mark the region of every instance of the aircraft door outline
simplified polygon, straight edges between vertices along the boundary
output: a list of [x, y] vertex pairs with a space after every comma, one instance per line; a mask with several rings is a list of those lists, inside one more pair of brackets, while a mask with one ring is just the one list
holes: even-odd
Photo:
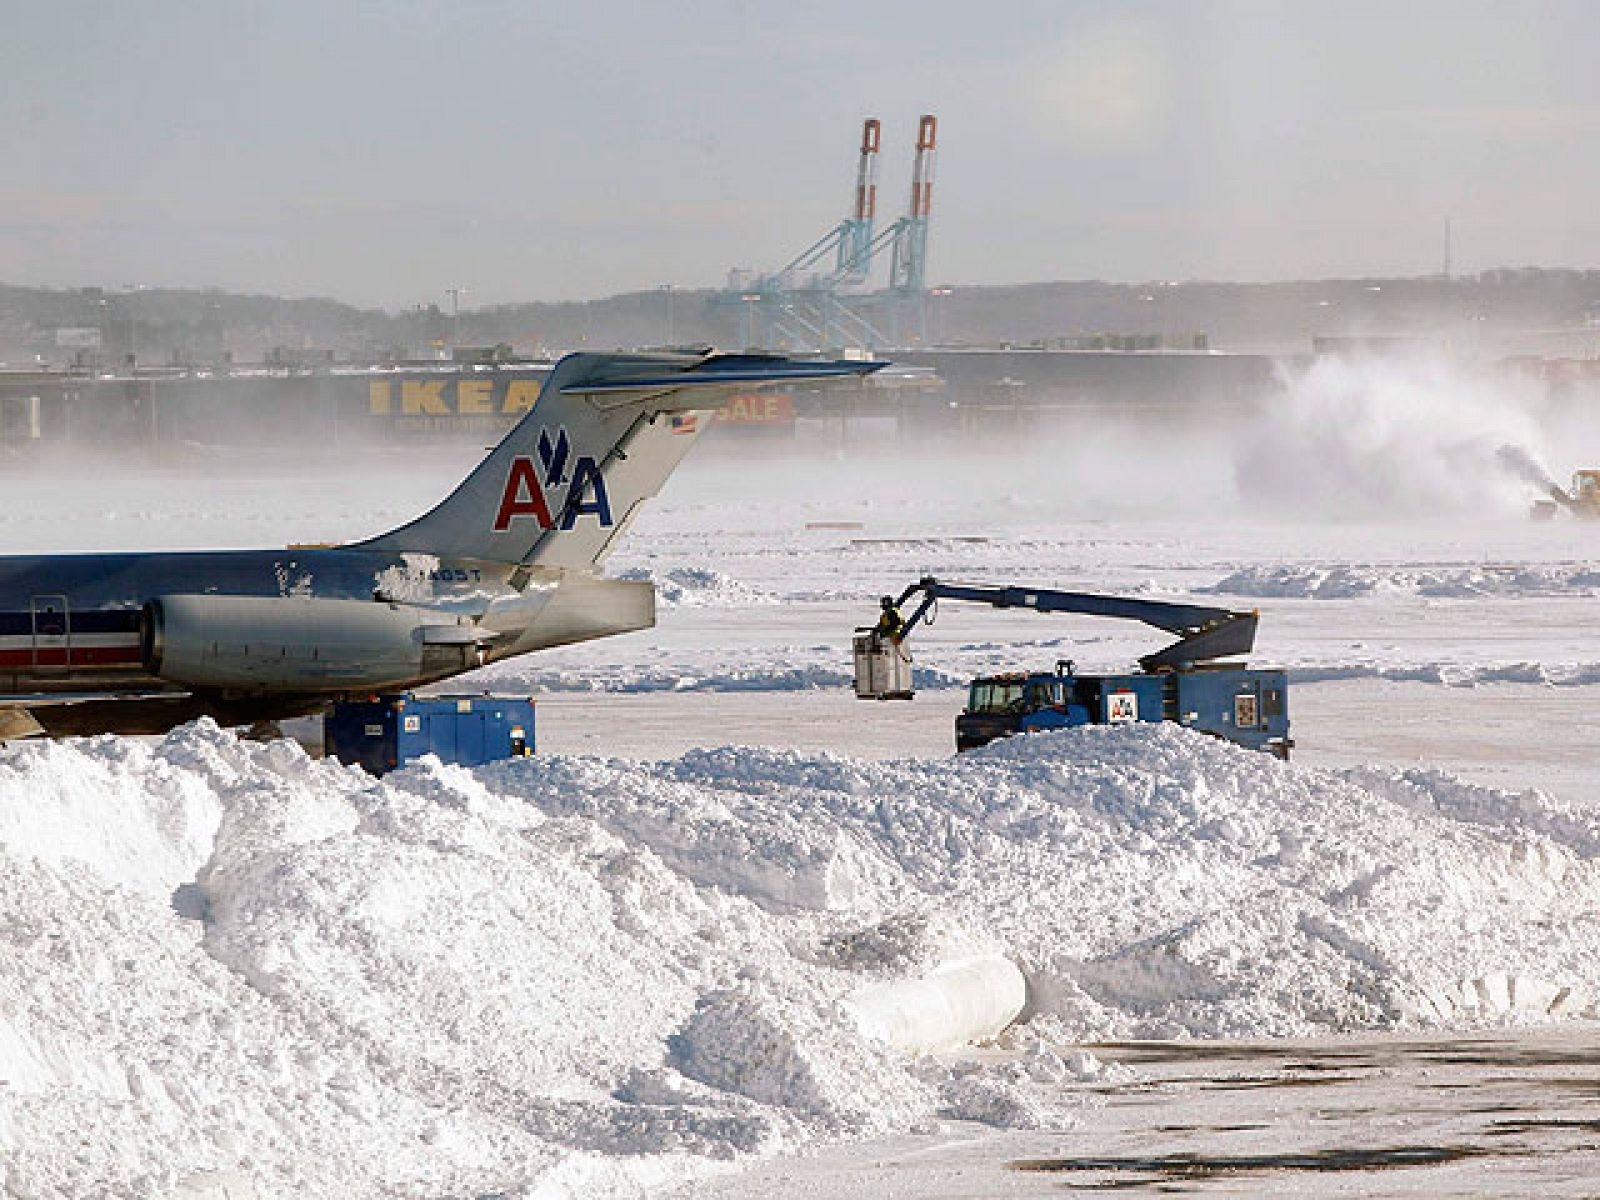
[[30, 604], [32, 643], [32, 666], [37, 673], [67, 674], [70, 666], [71, 642], [70, 606], [64, 594], [45, 594], [31, 597]]

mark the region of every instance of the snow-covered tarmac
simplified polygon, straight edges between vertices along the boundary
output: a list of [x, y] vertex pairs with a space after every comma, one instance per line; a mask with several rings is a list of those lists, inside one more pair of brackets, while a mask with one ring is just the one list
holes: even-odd
[[1079, 1119], [1059, 1131], [1017, 1130], [971, 1124], [835, 1147], [762, 1164], [733, 1179], [699, 1181], [679, 1194], [709, 1197], [783, 1196], [795, 1200], [881, 1200], [886, 1197], [949, 1200], [1113, 1192], [1123, 1195], [1244, 1195], [1313, 1197], [1592, 1197], [1600, 1163], [1594, 1100], [1599, 1059], [1591, 1027], [1502, 1034], [1358, 1037], [1309, 1041], [1134, 1043], [1096, 1047], [1103, 1061], [1130, 1068], [1132, 1079], [1073, 1087]]
[[[539, 692], [541, 757], [471, 772], [422, 765], [378, 783], [283, 744], [252, 747], [204, 725], [159, 740], [97, 739], [1, 752], [0, 1181], [12, 1196], [592, 1196], [717, 1187], [723, 1195], [1059, 1194], [1062, 1185], [1330, 1194], [1563, 1194], [1594, 1162], [1580, 1107], [1598, 1085], [1586, 1051], [1600, 987], [1600, 658], [1596, 529], [1526, 523], [1509, 509], [1391, 522], [1273, 521], [1229, 507], [1174, 517], [1084, 503], [1070, 477], [987, 493], [945, 462], [897, 475], [841, 462], [747, 463], [693, 458], [612, 564], [663, 582], [659, 629], [506, 664], [471, 683]], [[1293, 668], [1296, 761], [1287, 765], [1168, 728], [1072, 731], [952, 758], [955, 683], [980, 670], [1074, 658], [1086, 669], [1124, 666], [1159, 637], [1137, 627], [949, 607], [917, 639], [925, 691], [911, 704], [860, 704], [848, 695], [847, 636], [876, 600], [924, 573], [1210, 599], [1264, 611], [1259, 660]], [[413, 514], [452, 481], [447, 465], [316, 487], [266, 472], [213, 487], [189, 477], [97, 485], [129, 497], [116, 522], [60, 519], [84, 484], [61, 479], [18, 498], [0, 524], [13, 549], [252, 544], [358, 536]], [[980, 953], [1005, 955], [1028, 977], [1029, 1019], [979, 1056], [915, 1058], [873, 1043], [850, 1018], [852, 995]], [[1303, 1166], [1317, 1152], [1391, 1150], [1423, 1157], [1330, 1172]], [[1542, 1081], [1504, 1097], [1519, 1054]], [[1148, 1038], [1189, 1038], [1168, 1051], [1103, 1045]], [[1499, 1050], [1447, 1056], [1489, 1029]], [[1211, 1038], [1306, 1040], [1208, 1050]], [[1038, 1172], [1009, 1169], [1019, 1159], [1068, 1160]]]
[[[1513, 791], [1533, 788], [1577, 802], [1593, 798], [1600, 745], [1600, 688], [1495, 682], [1454, 689], [1415, 681], [1349, 679], [1296, 685], [1293, 695], [1297, 763], [1346, 768], [1364, 764], [1441, 768], [1470, 781]], [[954, 750], [954, 721], [966, 695], [956, 687], [925, 690], [911, 703], [870, 704], [856, 701], [847, 689], [836, 687], [806, 691], [732, 691], [552, 692], [539, 701], [539, 739], [546, 753], [624, 754], [645, 759], [674, 757], [692, 749], [728, 745], [771, 746], [873, 759], [945, 756]]]

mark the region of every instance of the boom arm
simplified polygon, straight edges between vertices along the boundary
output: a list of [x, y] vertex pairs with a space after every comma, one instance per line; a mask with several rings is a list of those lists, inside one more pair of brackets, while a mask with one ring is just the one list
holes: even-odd
[[897, 601], [898, 608], [920, 593], [922, 598], [906, 622], [906, 634], [925, 618], [935, 603], [943, 599], [986, 604], [999, 608], [1028, 608], [1043, 612], [1073, 613], [1136, 620], [1180, 636], [1179, 641], [1138, 661], [1146, 672], [1181, 669], [1219, 658], [1251, 652], [1260, 614], [1204, 606], [1032, 588], [947, 583], [928, 576], [906, 588]]

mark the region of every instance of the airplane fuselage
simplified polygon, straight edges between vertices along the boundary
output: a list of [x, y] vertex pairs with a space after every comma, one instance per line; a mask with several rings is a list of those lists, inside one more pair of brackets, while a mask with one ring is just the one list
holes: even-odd
[[[655, 621], [651, 585], [565, 570], [536, 569], [519, 573], [509, 564], [342, 547], [279, 550], [129, 553], [0, 557], [0, 694], [40, 698], [32, 714], [51, 733], [98, 730], [157, 731], [205, 712], [239, 724], [313, 712], [342, 697], [433, 682], [515, 654], [648, 627]], [[187, 646], [163, 645], [162, 611], [173, 623], [182, 609], [222, 608], [222, 622], [164, 630], [168, 638], [186, 638]], [[309, 620], [335, 640], [330, 654], [300, 649], [307, 639], [282, 634], [286, 622], [303, 627]], [[242, 606], [249, 606], [232, 628], [226, 620]]]
[[510, 593], [504, 565], [442, 561], [431, 556], [378, 554], [343, 548], [299, 548], [283, 550], [117, 553], [0, 557], [0, 692], [74, 692], [103, 689], [150, 690], [167, 686], [141, 662], [140, 627], [145, 605], [158, 597], [176, 594], [330, 598], [371, 601], [378, 599], [425, 603], [480, 617], [497, 597]]

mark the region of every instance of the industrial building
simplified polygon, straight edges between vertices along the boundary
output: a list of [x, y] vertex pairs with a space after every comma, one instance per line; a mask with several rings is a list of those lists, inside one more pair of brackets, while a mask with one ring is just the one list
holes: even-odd
[[[64, 441], [138, 446], [307, 446], [331, 450], [437, 441], [478, 441], [506, 430], [531, 406], [550, 366], [519, 363], [493, 366], [427, 365], [309, 370], [276, 368], [0, 372], [0, 444], [13, 451]], [[857, 417], [889, 418], [900, 435], [962, 431], [974, 420], [992, 421], [1004, 412], [1008, 426], [1035, 414], [1100, 419], [1112, 414], [1210, 419], [1256, 411], [1277, 388], [1274, 360], [1250, 355], [1127, 354], [1034, 350], [921, 350], [889, 353], [894, 367], [864, 381], [737, 399], [719, 419], [717, 436], [783, 437], [810, 422]]]

